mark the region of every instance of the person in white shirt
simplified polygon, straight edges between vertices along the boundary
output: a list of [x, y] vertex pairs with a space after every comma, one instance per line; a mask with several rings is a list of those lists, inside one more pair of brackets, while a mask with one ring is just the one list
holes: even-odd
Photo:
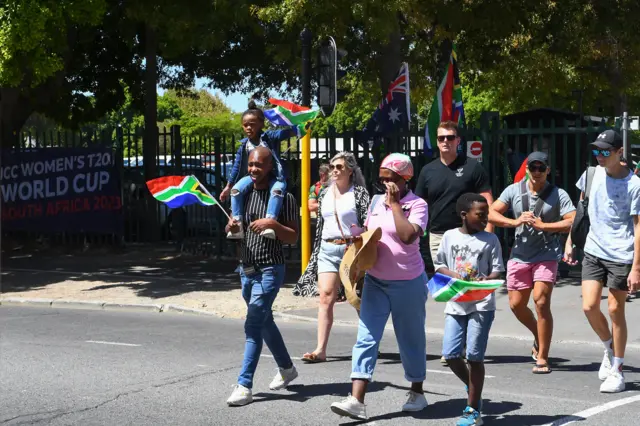
[[[621, 163], [623, 153], [622, 138], [613, 130], [607, 130], [599, 135], [591, 147], [598, 164], [593, 174], [584, 172], [576, 186], [582, 191], [581, 199], [585, 198], [586, 187], [590, 187], [588, 198], [588, 214], [590, 225], [584, 248], [584, 256], [582, 268], [582, 293], [583, 309], [591, 326], [603, 343], [604, 355], [598, 375], [603, 382], [599, 390], [604, 393], [615, 393], [625, 390], [623, 370], [624, 356], [627, 340], [627, 327], [625, 315], [625, 304], [628, 293], [640, 291], [640, 179], [625, 165]], [[608, 307], [612, 330], [600, 309], [603, 286], [609, 287]], [[565, 245], [565, 258], [567, 263], [574, 264], [574, 247], [570, 237]], [[587, 173], [591, 182], [587, 185]]]
[[349, 152], [341, 152], [332, 158], [329, 164], [331, 183], [319, 193], [318, 219], [314, 249], [307, 268], [294, 289], [294, 295], [311, 296], [319, 295], [318, 324], [317, 345], [314, 351], [303, 354], [302, 360], [309, 363], [325, 362], [327, 358], [326, 350], [333, 321], [333, 308], [341, 290], [339, 271], [341, 261], [346, 249], [363, 230], [369, 204], [369, 195], [365, 187], [364, 178], [353, 154]]

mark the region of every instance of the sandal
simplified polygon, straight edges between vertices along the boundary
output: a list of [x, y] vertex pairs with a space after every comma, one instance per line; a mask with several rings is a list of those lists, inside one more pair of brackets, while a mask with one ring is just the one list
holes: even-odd
[[319, 363], [326, 362], [326, 358], [319, 358], [317, 354], [313, 353], [306, 353], [302, 356], [301, 360], [304, 362], [309, 363]]
[[545, 364], [537, 364], [533, 367], [532, 372], [534, 374], [548, 374], [552, 372], [551, 368], [549, 367], [548, 363], [543, 363]]
[[538, 359], [538, 353], [539, 349], [538, 344], [535, 340], [532, 347], [532, 353], [531, 351], [532, 359], [535, 361], [539, 360]]

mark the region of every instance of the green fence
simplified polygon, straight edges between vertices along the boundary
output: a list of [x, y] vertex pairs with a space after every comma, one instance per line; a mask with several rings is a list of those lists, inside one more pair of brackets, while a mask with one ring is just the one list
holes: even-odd
[[[22, 134], [22, 149], [54, 149], [58, 147], [87, 146], [91, 144], [108, 144], [118, 153], [123, 189], [123, 213], [124, 231], [122, 236], [55, 235], [57, 243], [85, 241], [89, 238], [110, 244], [167, 241], [174, 241], [187, 250], [209, 255], [222, 256], [233, 255], [233, 245], [228, 244], [223, 232], [226, 219], [219, 209], [191, 206], [179, 211], [171, 211], [159, 205], [146, 190], [142, 152], [142, 130], [107, 129], [103, 131], [28, 133]], [[479, 126], [460, 129], [463, 153], [473, 142], [480, 141], [482, 145], [482, 162], [490, 177], [495, 198], [509, 184], [526, 155], [533, 150], [543, 150], [549, 154], [551, 166], [550, 181], [568, 191], [575, 201], [578, 195], [575, 183], [586, 166], [592, 161], [588, 145], [606, 126], [602, 123], [574, 118], [548, 116], [537, 119], [521, 119], [513, 116], [501, 117], [496, 113], [483, 113]], [[155, 167], [157, 175], [195, 173], [214, 195], [219, 194], [226, 183], [241, 135], [182, 136], [179, 127], [159, 130]], [[380, 162], [390, 152], [402, 152], [412, 157], [416, 174], [428, 162], [434, 160], [423, 155], [424, 129], [414, 128], [408, 131], [362, 144], [355, 140], [356, 131], [339, 133], [330, 130], [326, 137], [313, 136], [312, 141], [312, 183], [316, 181], [318, 165], [340, 151], [352, 151], [357, 157], [371, 192], [376, 181]], [[292, 137], [280, 145], [281, 156], [289, 176], [288, 190], [298, 197], [307, 195], [307, 188], [300, 188], [300, 153], [298, 141]], [[298, 259], [297, 246], [288, 248], [289, 259]], [[499, 230], [503, 242], [508, 243], [508, 235]], [[22, 236], [22, 238], [43, 238], [39, 235]]]

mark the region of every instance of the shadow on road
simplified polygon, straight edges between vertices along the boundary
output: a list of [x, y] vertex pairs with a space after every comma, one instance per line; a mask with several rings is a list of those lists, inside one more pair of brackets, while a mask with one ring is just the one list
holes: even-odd
[[[360, 421], [341, 423], [345, 425], [355, 425], [366, 424], [380, 420], [389, 420], [407, 417], [426, 420], [431, 419], [452, 419], [460, 416], [467, 402], [463, 399], [450, 399], [445, 401], [439, 401], [429, 405], [426, 409], [420, 412], [405, 412], [399, 411], [371, 417], [366, 421]], [[493, 416], [499, 416], [518, 409], [523, 405], [521, 403], [505, 401], [490, 403], [485, 400], [485, 410], [487, 413], [487, 417], [483, 416], [483, 419]], [[501, 424], [520, 425], [539, 424], [520, 421], [520, 417], [529, 417], [546, 418], [546, 416], [514, 416], [509, 416], [511, 419], [511, 423], [494, 423], [493, 419], [490, 424]]]
[[[278, 400], [287, 400], [299, 402], [304, 402], [312, 398], [322, 396], [333, 395], [338, 399], [343, 398], [351, 392], [351, 382], [345, 382], [343, 383], [332, 383], [304, 385], [291, 385], [287, 387], [289, 394], [259, 392], [254, 395], [254, 403], [259, 402], [268, 402]], [[367, 393], [377, 392], [383, 390], [387, 387], [396, 387], [389, 382], [371, 382], [368, 387]]]

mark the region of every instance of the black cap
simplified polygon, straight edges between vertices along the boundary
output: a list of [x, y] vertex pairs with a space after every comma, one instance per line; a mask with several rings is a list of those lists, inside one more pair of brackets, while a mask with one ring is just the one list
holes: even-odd
[[539, 162], [545, 165], [546, 166], [548, 166], [548, 156], [545, 152], [535, 151], [537, 152], [532, 152], [527, 158], [527, 165], [528, 165], [534, 162]]
[[618, 149], [623, 146], [623, 142], [622, 138], [619, 133], [613, 130], [606, 130], [598, 135], [595, 141], [591, 144], [601, 149], [612, 149], [610, 148]]

